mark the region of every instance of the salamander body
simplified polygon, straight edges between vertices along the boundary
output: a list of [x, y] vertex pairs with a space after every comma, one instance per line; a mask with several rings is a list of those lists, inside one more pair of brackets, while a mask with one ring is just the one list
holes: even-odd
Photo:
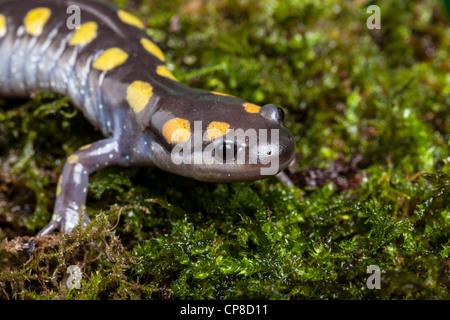
[[[295, 149], [293, 137], [282, 124], [284, 115], [281, 109], [271, 104], [261, 107], [230, 95], [190, 88], [178, 81], [167, 68], [163, 51], [145, 34], [143, 22], [129, 13], [103, 3], [90, 0], [20, 0], [16, 1], [0, 1], [0, 97], [26, 97], [35, 90], [45, 90], [68, 96], [76, 108], [80, 110], [90, 123], [104, 134], [104, 139], [82, 147], [67, 159], [57, 186], [55, 207], [51, 221], [39, 234], [47, 234], [57, 229], [70, 233], [77, 224], [86, 202], [89, 174], [111, 165], [130, 166], [152, 166], [180, 175], [203, 181], [224, 182], [257, 180], [281, 171], [293, 160]], [[68, 8], [77, 8], [81, 14], [80, 24], [73, 28], [68, 25], [70, 14]], [[275, 164], [275, 170], [266, 171], [271, 164]], [[84, 215], [86, 224], [89, 219]]]

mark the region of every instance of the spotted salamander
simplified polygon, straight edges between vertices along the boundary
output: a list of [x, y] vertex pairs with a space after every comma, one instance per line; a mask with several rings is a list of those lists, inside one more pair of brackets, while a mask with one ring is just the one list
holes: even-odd
[[[292, 135], [282, 124], [284, 115], [281, 109], [271, 104], [261, 107], [230, 95], [190, 88], [178, 81], [166, 66], [164, 53], [147, 35], [142, 21], [129, 13], [104, 3], [88, 0], [22, 0], [18, 1], [0, 1], [0, 95], [4, 97], [27, 97], [34, 90], [49, 91], [68, 96], [91, 124], [102, 132], [105, 138], [84, 146], [67, 158], [58, 182], [54, 210], [51, 222], [40, 231], [41, 236], [59, 230], [70, 233], [77, 225], [86, 203], [89, 174], [109, 166], [154, 166], [169, 172], [203, 181], [220, 182], [249, 181], [264, 178], [263, 170], [272, 160], [277, 162], [276, 173], [286, 168], [294, 157], [295, 147]], [[228, 133], [239, 128], [246, 133], [266, 133], [265, 139], [254, 139], [248, 134], [243, 139], [229, 138]], [[80, 22], [74, 29], [69, 26], [68, 21], [71, 12], [67, 9], [79, 8]], [[201, 161], [206, 150], [211, 159], [221, 159], [224, 161]], [[83, 225], [88, 224], [88, 216], [83, 214]], [[239, 160], [237, 154], [243, 151], [244, 157]]]

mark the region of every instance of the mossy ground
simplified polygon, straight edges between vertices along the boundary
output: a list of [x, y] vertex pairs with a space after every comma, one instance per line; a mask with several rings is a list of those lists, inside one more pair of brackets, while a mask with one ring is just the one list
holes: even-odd
[[[87, 212], [93, 221], [89, 228], [69, 235], [34, 239], [34, 252], [22, 248], [50, 218], [57, 180], [66, 157], [83, 145], [101, 138], [65, 98], [40, 92], [27, 101], [0, 100], [0, 298], [5, 299], [315, 299], [449, 299], [450, 275], [450, 155], [449, 151], [450, 99], [450, 28], [442, 3], [433, 1], [376, 1], [381, 8], [381, 31], [366, 28], [366, 1], [245, 0], [201, 1], [145, 1], [117, 0], [116, 4], [134, 13], [146, 22], [148, 33], [165, 51], [169, 67], [181, 81], [195, 87], [234, 94], [257, 104], [272, 103], [282, 106], [287, 112], [286, 126], [295, 134], [298, 154], [297, 164], [288, 172], [296, 187], [286, 187], [275, 178], [249, 183], [224, 184], [204, 183], [145, 168], [110, 168], [91, 175]], [[66, 289], [67, 269], [69, 265], [79, 265], [83, 273], [80, 289]], [[381, 271], [381, 289], [369, 290], [366, 285], [368, 265], [378, 265]]]

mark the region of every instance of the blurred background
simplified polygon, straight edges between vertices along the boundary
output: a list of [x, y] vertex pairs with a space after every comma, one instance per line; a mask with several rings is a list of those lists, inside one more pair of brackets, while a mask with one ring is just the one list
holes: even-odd
[[[66, 157], [83, 145], [102, 138], [72, 106], [67, 98], [48, 93], [36, 93], [27, 101], [0, 100], [0, 298], [59, 299], [381, 299], [448, 299], [450, 283], [450, 182], [449, 128], [450, 124], [450, 1], [285, 0], [186, 0], [160, 1], [117, 0], [113, 3], [136, 15], [145, 23], [148, 34], [165, 52], [169, 68], [179, 80], [193, 87], [232, 94], [259, 105], [273, 103], [283, 108], [287, 114], [285, 124], [295, 136], [297, 149], [296, 161], [286, 172], [294, 186], [287, 187], [274, 178], [251, 183], [225, 184], [207, 184], [171, 175], [158, 170], [111, 168], [91, 175], [87, 211], [97, 228], [55, 240], [36, 243], [38, 253], [31, 261], [19, 246], [48, 222], [53, 205], [56, 183]], [[78, 264], [84, 273], [81, 290], [66, 290], [62, 285], [66, 266]], [[366, 285], [368, 265], [378, 265], [381, 271], [381, 290], [369, 290]], [[380, 29], [368, 29], [366, 21], [377, 18], [366, 9], [372, 5], [378, 6]]]

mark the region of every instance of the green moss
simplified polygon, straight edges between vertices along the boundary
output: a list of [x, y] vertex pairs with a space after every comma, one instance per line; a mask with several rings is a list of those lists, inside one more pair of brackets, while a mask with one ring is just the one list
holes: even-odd
[[[450, 207], [449, 105], [450, 101], [450, 28], [439, 1], [380, 1], [382, 30], [367, 30], [365, 8], [342, 0], [314, 1], [229, 0], [194, 9], [178, 1], [153, 2], [117, 1], [120, 6], [133, 12], [148, 23], [147, 31], [165, 51], [169, 67], [181, 81], [196, 87], [233, 94], [258, 104], [275, 103], [287, 110], [286, 124], [295, 135], [298, 153], [297, 165], [290, 174], [297, 186], [288, 188], [274, 178], [251, 183], [222, 184], [204, 183], [145, 168], [110, 168], [91, 175], [87, 211], [93, 222], [88, 229], [54, 239], [35, 239], [35, 256], [18, 249], [50, 219], [56, 184], [65, 158], [82, 145], [102, 138], [64, 98], [41, 92], [27, 101], [0, 100], [0, 297], [40, 299], [318, 299], [449, 299]], [[82, 289], [66, 289], [67, 267], [76, 264], [83, 270]], [[343, 176], [330, 169], [339, 161], [350, 162], [356, 154], [363, 165], [353, 167], [355, 177]], [[297, 178], [311, 167], [326, 173], [324, 183], [306, 186]], [[366, 285], [368, 265], [378, 265], [382, 273], [380, 290], [369, 290]], [[335, 183], [344, 177], [349, 184]]]

